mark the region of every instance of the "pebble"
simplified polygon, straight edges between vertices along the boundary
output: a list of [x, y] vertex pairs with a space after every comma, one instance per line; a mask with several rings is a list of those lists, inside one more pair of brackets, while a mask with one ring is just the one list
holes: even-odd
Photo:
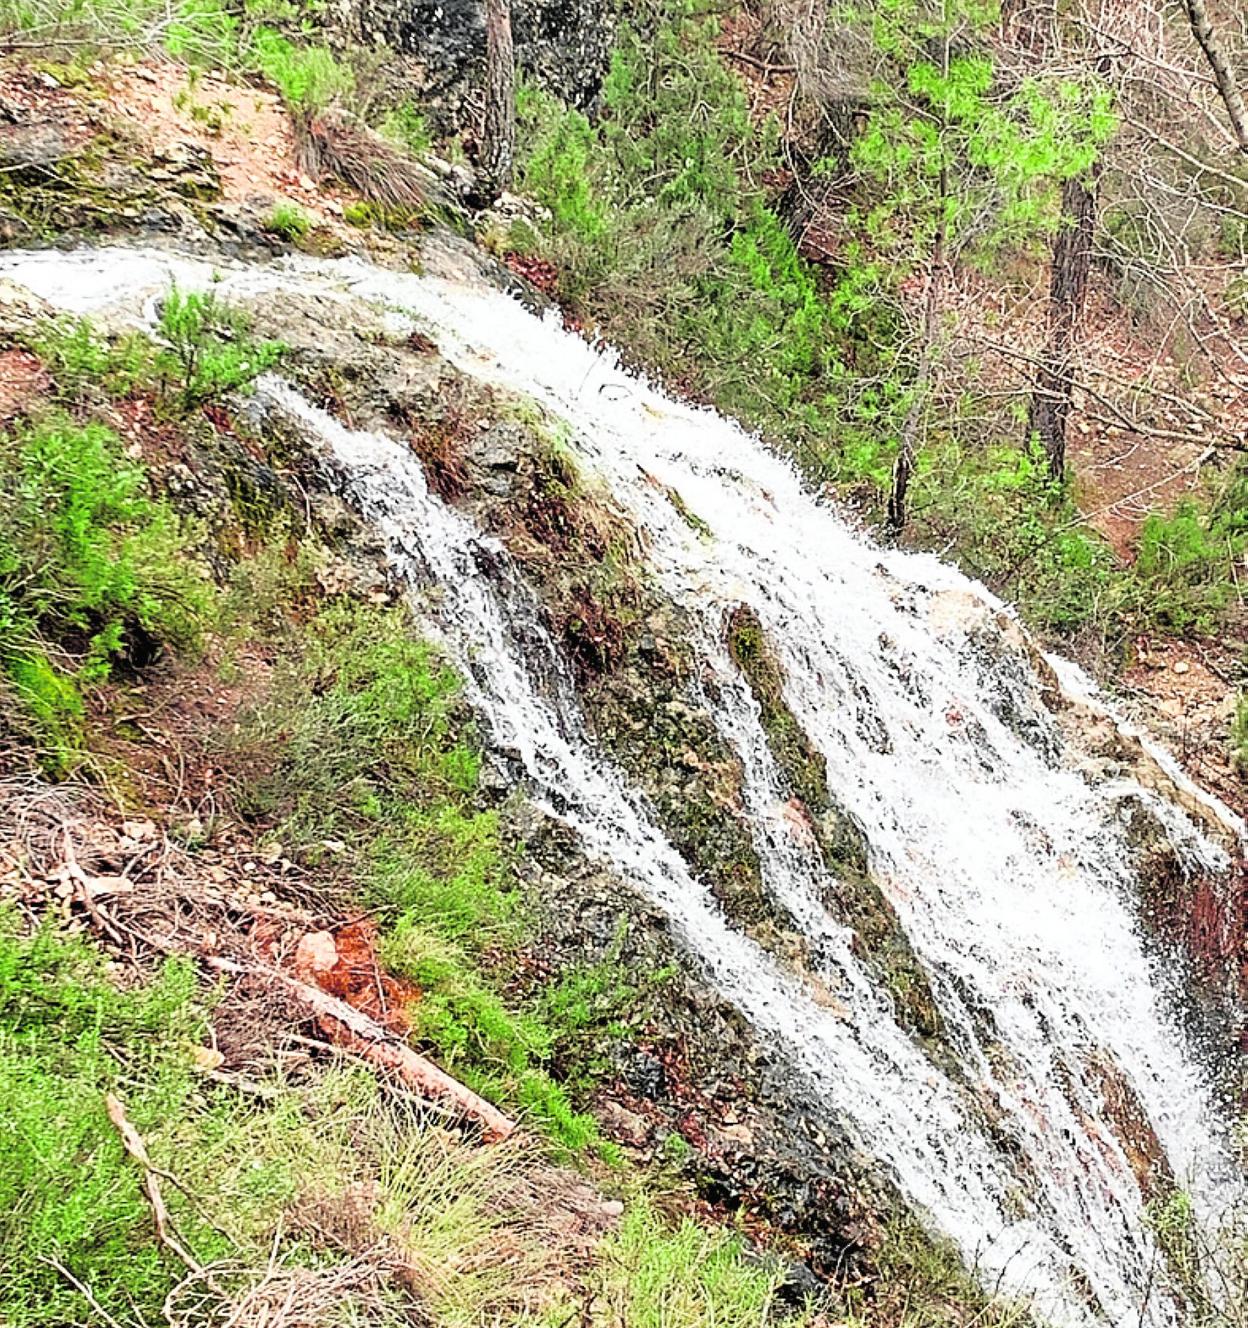
[[1181, 675], [1190, 672], [1190, 666], [1188, 662], [1180, 660], [1173, 665], [1173, 673]]

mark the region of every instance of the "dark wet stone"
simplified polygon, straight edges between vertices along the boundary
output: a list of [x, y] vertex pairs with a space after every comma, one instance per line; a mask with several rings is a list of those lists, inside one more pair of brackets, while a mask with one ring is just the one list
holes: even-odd
[[662, 1063], [657, 1057], [643, 1050], [634, 1050], [630, 1056], [624, 1071], [625, 1078], [630, 1088], [640, 1096], [657, 1101], [663, 1095], [666, 1083], [666, 1074]]

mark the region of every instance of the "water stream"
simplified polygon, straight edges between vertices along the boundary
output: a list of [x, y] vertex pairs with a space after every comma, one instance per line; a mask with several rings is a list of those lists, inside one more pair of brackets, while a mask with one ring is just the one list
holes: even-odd
[[[437, 623], [497, 744], [518, 754], [533, 795], [671, 920], [695, 964], [792, 1060], [823, 1108], [994, 1284], [1033, 1296], [1055, 1323], [1167, 1324], [1178, 1321], [1171, 1301], [1147, 1290], [1160, 1275], [1134, 1172], [1106, 1106], [1105, 1065], [1131, 1086], [1179, 1179], [1211, 1208], [1224, 1167], [1215, 1106], [1199, 1058], [1168, 1011], [1164, 975], [1137, 932], [1124, 808], [1132, 799], [1153, 808], [1191, 871], [1225, 873], [1227, 852], [1179, 809], [1125, 778], [1095, 782], [1040, 698], [1035, 669], [985, 592], [934, 558], [880, 549], [809, 492], [788, 465], [727, 420], [674, 402], [626, 373], [616, 360], [480, 282], [382, 272], [359, 261], [298, 259], [263, 267], [218, 267], [219, 290], [241, 296], [292, 288], [364, 298], [419, 326], [466, 375], [528, 396], [565, 427], [570, 446], [647, 536], [649, 563], [664, 592], [688, 610], [713, 687], [704, 699], [746, 770], [745, 803], [768, 889], [803, 929], [831, 1003], [733, 926], [656, 826], [642, 799], [587, 734], [569, 675], [525, 585], [499, 545], [429, 491], [414, 453], [385, 436], [345, 428], [275, 378], [260, 385], [261, 403], [296, 420], [333, 458], [345, 495], [383, 536], [394, 568], [415, 586], [435, 585]], [[929, 977], [962, 1072], [953, 1080], [898, 1026], [890, 1000], [855, 956], [846, 930], [823, 910], [824, 862], [783, 811], [788, 792], [768, 746], [755, 700], [724, 646], [724, 616], [739, 603], [756, 613], [784, 666], [786, 702], [827, 762], [830, 789], [866, 832], [871, 866]], [[153, 251], [104, 250], [67, 254], [0, 254], [0, 270], [63, 309], [143, 320], [172, 277], [189, 287], [208, 285], [213, 266]], [[1090, 688], [1071, 665], [1054, 662], [1066, 690], [1087, 696]], [[670, 489], [711, 533], [695, 529], [671, 501]]]

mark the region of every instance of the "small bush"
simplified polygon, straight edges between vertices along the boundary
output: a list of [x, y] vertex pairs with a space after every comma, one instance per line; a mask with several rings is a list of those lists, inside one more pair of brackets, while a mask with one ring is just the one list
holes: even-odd
[[432, 135], [424, 115], [419, 112], [411, 101], [407, 101], [385, 112], [377, 127], [381, 135], [416, 156], [423, 156], [431, 150], [433, 143]]
[[141, 648], [136, 632], [182, 648], [194, 644], [209, 602], [205, 579], [184, 557], [184, 535], [169, 505], [149, 497], [143, 469], [125, 457], [116, 437], [100, 424], [77, 424], [64, 415], [53, 415], [0, 439], [0, 464], [8, 499], [0, 516], [0, 615], [10, 637], [25, 631], [59, 642], [86, 635], [82, 666], [97, 675], [106, 671], [109, 661]]
[[1233, 565], [1248, 543], [1248, 532], [1234, 532], [1203, 515], [1190, 498], [1181, 502], [1172, 514], [1152, 513], [1145, 519], [1139, 534], [1134, 572], [1140, 615], [1152, 625], [1176, 633], [1212, 631], [1229, 603], [1238, 596]]
[[125, 456], [115, 436], [100, 424], [80, 424], [60, 413], [0, 435], [0, 666], [41, 734], [51, 741], [57, 765], [65, 756], [82, 710], [77, 684], [102, 679], [117, 662], [144, 665], [164, 647], [193, 648], [213, 606], [210, 582], [186, 552], [186, 535], [168, 505], [149, 496], [144, 471]]
[[289, 242], [296, 243], [304, 239], [312, 229], [312, 219], [296, 204], [284, 201], [275, 205], [266, 218], [264, 224], [265, 229]]
[[164, 382], [173, 385], [183, 408], [190, 409], [227, 392], [243, 388], [276, 363], [285, 349], [279, 342], [255, 341], [248, 334], [249, 322], [242, 313], [219, 300], [214, 292], [180, 292], [175, 286], [162, 302], [156, 335], [161, 347], [156, 364]]
[[412, 636], [406, 616], [347, 603], [330, 604], [301, 629], [294, 653], [282, 662], [271, 696], [251, 715], [246, 740], [272, 746], [277, 759], [270, 776], [252, 780], [240, 793], [254, 811], [282, 819], [287, 837], [295, 845], [313, 844], [331, 836], [371, 843], [388, 811], [401, 811], [392, 824], [407, 827], [433, 870], [450, 859], [439, 850], [444, 844], [457, 853], [464, 845], [456, 827], [437, 816], [475, 788], [479, 760], [471, 744], [471, 726], [458, 705], [459, 681], [432, 648]]
[[23, 937], [13, 915], [0, 911], [0, 1156], [0, 1246], [5, 1252], [5, 1276], [0, 1281], [0, 1319], [13, 1328], [80, 1322], [87, 1311], [80, 1294], [46, 1259], [51, 1254], [87, 1285], [109, 1312], [133, 1323], [135, 1309], [154, 1323], [173, 1280], [164, 1253], [150, 1234], [151, 1214], [140, 1188], [140, 1176], [105, 1114], [104, 1093], [124, 1090], [133, 1122], [144, 1131], [182, 1111], [191, 1088], [188, 1058], [182, 1048], [200, 1029], [200, 1017], [193, 1003], [194, 976], [187, 962], [171, 960], [152, 984], [123, 992], [107, 981], [99, 954], [85, 941], [68, 939], [51, 930]]
[[292, 110], [307, 112], [321, 110], [354, 87], [354, 78], [350, 70], [342, 65], [326, 46], [297, 46], [272, 28], [260, 27], [254, 35], [247, 58], [278, 90]]
[[87, 319], [62, 318], [39, 328], [32, 342], [32, 348], [46, 364], [54, 393], [61, 400], [89, 399], [99, 393], [115, 398], [122, 398], [151, 385], [155, 374], [155, 351], [150, 340], [138, 333], [131, 333], [112, 340], [106, 337]]

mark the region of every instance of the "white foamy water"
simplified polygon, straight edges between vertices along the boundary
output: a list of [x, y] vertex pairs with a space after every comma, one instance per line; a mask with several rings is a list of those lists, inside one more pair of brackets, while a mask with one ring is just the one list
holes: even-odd
[[[218, 289], [241, 297], [287, 288], [361, 296], [419, 324], [464, 373], [530, 397], [570, 429], [570, 445], [648, 536], [648, 557], [659, 584], [690, 613], [713, 688], [712, 714], [746, 769], [746, 806], [768, 889], [800, 925], [818, 962], [821, 994], [732, 926], [649, 817], [643, 801], [586, 734], [566, 672], [504, 550], [429, 492], [414, 454], [392, 439], [343, 427], [274, 379], [261, 386], [261, 400], [297, 420], [333, 456], [345, 494], [384, 536], [393, 566], [416, 586], [436, 583], [438, 624], [497, 743], [518, 753], [536, 796], [667, 916], [702, 970], [801, 1071], [816, 1102], [961, 1249], [989, 1284], [1034, 1295], [1041, 1311], [1059, 1323], [1166, 1324], [1177, 1320], [1169, 1300], [1146, 1289], [1161, 1277], [1136, 1180], [1105, 1103], [1106, 1064], [1132, 1088], [1179, 1179], [1210, 1203], [1223, 1163], [1207, 1081], [1171, 1018], [1136, 926], [1125, 807], [1134, 800], [1157, 814], [1191, 871], [1225, 872], [1227, 855], [1179, 810], [1124, 778], [1093, 782], [1040, 701], [1033, 666], [986, 593], [934, 558], [878, 549], [810, 495], [787, 464], [726, 420], [676, 403], [630, 377], [607, 355], [484, 286], [382, 271], [360, 262], [294, 260], [282, 266], [222, 268]], [[754, 700], [724, 646], [725, 615], [745, 603], [761, 621], [785, 672], [785, 700], [827, 761], [830, 790], [866, 832], [871, 866], [927, 973], [963, 1072], [954, 1083], [897, 1024], [888, 995], [854, 956], [846, 929], [821, 906], [826, 870], [813, 844], [783, 811], [789, 793], [768, 748]], [[210, 265], [138, 250], [0, 255], [0, 270], [64, 309], [144, 319], [172, 276], [188, 288], [209, 284]], [[1074, 667], [1054, 661], [1064, 689], [1077, 696], [1089, 690]], [[670, 502], [669, 487], [712, 533], [697, 533]]]

